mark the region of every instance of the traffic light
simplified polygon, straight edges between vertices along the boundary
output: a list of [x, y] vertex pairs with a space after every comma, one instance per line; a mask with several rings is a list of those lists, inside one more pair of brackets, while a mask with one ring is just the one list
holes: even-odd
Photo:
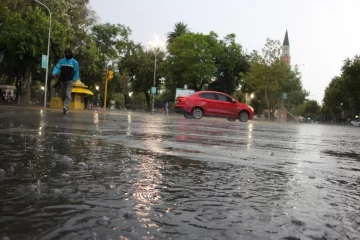
[[110, 80], [114, 78], [113, 77], [114, 72], [112, 71], [108, 71], [106, 80]]

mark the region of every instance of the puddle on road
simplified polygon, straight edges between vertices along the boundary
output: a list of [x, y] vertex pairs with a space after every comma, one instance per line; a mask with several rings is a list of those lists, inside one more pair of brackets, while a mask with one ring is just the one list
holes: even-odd
[[339, 152], [331, 150], [322, 151], [324, 152], [324, 153], [329, 155], [338, 157], [345, 158], [353, 159], [357, 161], [360, 161], [360, 154], [352, 151], [350, 152]]

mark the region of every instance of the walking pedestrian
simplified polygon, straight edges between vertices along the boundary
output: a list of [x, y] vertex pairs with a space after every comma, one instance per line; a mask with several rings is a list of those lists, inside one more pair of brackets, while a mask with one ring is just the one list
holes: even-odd
[[168, 102], [166, 102], [165, 105], [165, 111], [167, 115], [168, 113]]
[[73, 58], [73, 54], [71, 50], [72, 49], [66, 49], [64, 53], [65, 56], [58, 62], [54, 69], [52, 73], [53, 77], [60, 75], [59, 76], [59, 80], [61, 88], [63, 103], [63, 113], [65, 114], [69, 111], [69, 106], [72, 100], [71, 95], [73, 83], [77, 81], [79, 77], [79, 66], [77, 61]]

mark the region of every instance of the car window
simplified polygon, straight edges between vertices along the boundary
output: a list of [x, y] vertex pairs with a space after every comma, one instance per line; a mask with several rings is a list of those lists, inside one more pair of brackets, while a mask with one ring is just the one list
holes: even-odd
[[222, 101], [231, 102], [232, 102], [232, 99], [229, 97], [225, 95], [221, 94], [217, 94], [218, 100]]
[[215, 94], [211, 93], [204, 93], [200, 94], [201, 99], [202, 98], [216, 100], [216, 98]]

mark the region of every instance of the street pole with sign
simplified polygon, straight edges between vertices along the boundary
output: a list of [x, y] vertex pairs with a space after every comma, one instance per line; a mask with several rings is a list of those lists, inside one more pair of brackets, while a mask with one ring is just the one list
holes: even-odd
[[284, 100], [288, 99], [287, 98], [287, 93], [283, 92], [282, 95], [282, 105], [283, 111], [282, 120], [286, 121], [285, 112]]
[[[47, 95], [48, 83], [48, 79], [49, 61], [49, 52], [50, 48], [51, 30], [51, 23], [52, 17], [50, 9], [43, 3], [37, 0], [34, 1], [36, 2], [43, 6], [48, 10], [49, 14], [50, 22], [49, 20], [49, 25], [48, 42], [47, 50], [46, 63], [46, 68], [45, 83], [44, 100], [44, 109], [46, 109], [47, 101]], [[44, 56], [43, 54], [43, 58], [44, 60]]]
[[[155, 109], [154, 110], [155, 104], [156, 86], [156, 78], [157, 62], [157, 58], [158, 52], [159, 54], [161, 50], [164, 46], [164, 43], [160, 40], [159, 39], [157, 35], [156, 35], [154, 41], [150, 41], [149, 44], [150, 47], [153, 48], [154, 54], [155, 55], [154, 72], [153, 86], [151, 89], [151, 93], [153, 94], [152, 103], [152, 113], [154, 113]], [[155, 88], [155, 92], [154, 90]]]

